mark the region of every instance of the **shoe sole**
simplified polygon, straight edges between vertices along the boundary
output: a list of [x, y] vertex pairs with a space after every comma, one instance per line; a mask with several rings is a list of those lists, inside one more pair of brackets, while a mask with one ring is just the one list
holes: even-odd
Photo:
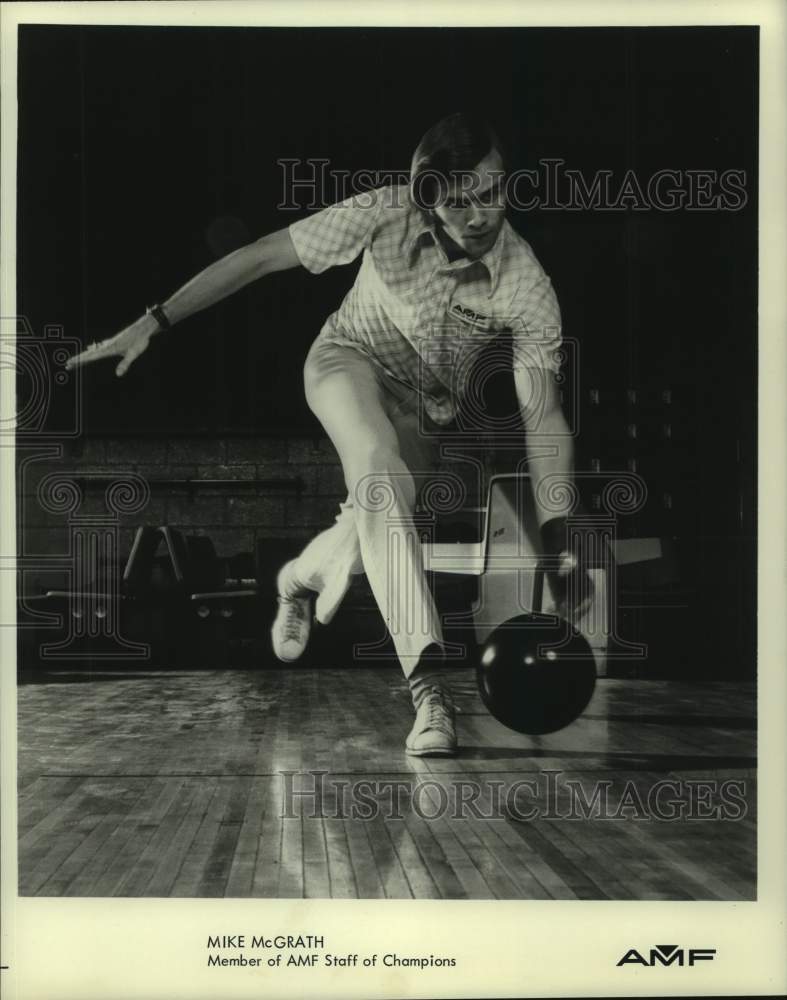
[[458, 748], [448, 749], [450, 748], [432, 748], [421, 750], [406, 748], [406, 754], [410, 756], [422, 757], [431, 756], [456, 756]]
[[277, 653], [274, 648], [274, 654], [279, 662], [287, 663], [291, 663], [296, 662], [305, 654], [306, 650], [305, 650], [297, 656], [293, 657], [284, 657]]

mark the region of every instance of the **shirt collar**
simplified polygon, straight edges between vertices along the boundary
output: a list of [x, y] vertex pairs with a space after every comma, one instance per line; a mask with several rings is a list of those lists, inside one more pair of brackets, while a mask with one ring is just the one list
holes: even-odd
[[[445, 265], [445, 270], [460, 270], [479, 262], [483, 264], [488, 273], [490, 284], [489, 298], [493, 295], [497, 288], [499, 281], [504, 239], [508, 223], [504, 222], [497, 239], [492, 248], [479, 258], [472, 260], [468, 258], [460, 258], [455, 261]], [[416, 250], [421, 243], [430, 242], [443, 251], [432, 222], [420, 216], [406, 245], [407, 252], [410, 263]]]

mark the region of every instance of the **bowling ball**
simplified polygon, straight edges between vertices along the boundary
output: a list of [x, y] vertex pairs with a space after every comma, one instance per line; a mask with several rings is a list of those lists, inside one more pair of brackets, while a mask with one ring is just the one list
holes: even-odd
[[535, 735], [550, 733], [562, 729], [576, 719], [588, 705], [595, 687], [596, 672], [593, 654], [585, 638], [568, 623], [550, 616], [523, 614], [507, 621], [493, 631], [480, 647], [477, 671], [478, 686], [482, 700], [492, 715], [507, 727], [524, 734]]

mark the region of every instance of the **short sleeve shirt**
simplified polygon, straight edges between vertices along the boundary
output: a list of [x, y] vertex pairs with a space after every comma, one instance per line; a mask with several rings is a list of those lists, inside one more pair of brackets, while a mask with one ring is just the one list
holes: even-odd
[[514, 365], [557, 371], [560, 361], [561, 328], [559, 307], [550, 281], [527, 242], [505, 221], [493, 247], [479, 259], [449, 260], [430, 221], [412, 201], [406, 184], [362, 193], [291, 224], [289, 230], [299, 261], [313, 274], [364, 256], [355, 282], [337, 311], [328, 318], [318, 337], [359, 350], [390, 375], [420, 392], [427, 414], [438, 424], [450, 423], [467, 388], [475, 358], [484, 345], [501, 333], [511, 333]]

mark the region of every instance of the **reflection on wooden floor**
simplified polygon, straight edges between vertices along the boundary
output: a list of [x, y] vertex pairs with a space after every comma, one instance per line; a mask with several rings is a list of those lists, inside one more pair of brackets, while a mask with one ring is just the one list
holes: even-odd
[[407, 688], [398, 669], [148, 673], [25, 685], [19, 688], [19, 854], [21, 895], [56, 896], [325, 897], [740, 900], [756, 898], [755, 696], [751, 686], [602, 679], [584, 717], [561, 732], [540, 738], [523, 737], [500, 726], [481, 706], [470, 670], [452, 673], [462, 750], [456, 759], [420, 760], [406, 757], [402, 746], [412, 718]]

